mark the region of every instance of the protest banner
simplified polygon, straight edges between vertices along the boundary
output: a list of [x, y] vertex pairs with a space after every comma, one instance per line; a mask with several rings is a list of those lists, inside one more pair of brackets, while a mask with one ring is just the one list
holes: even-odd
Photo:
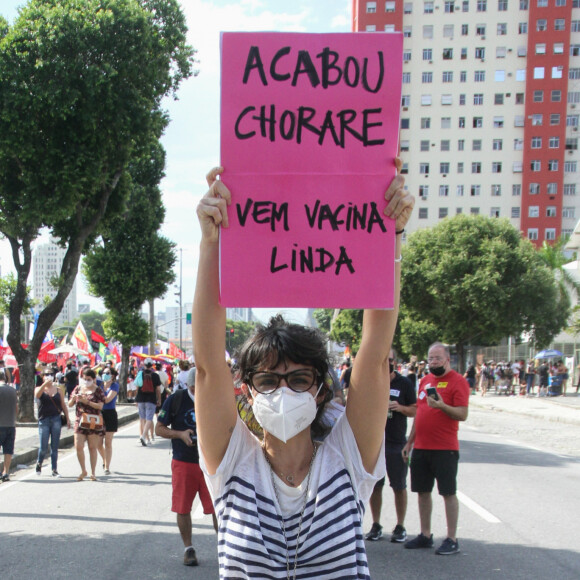
[[220, 230], [220, 299], [223, 306], [272, 307], [392, 308], [394, 284], [394, 222], [384, 216], [384, 194], [395, 173], [394, 158], [397, 154], [402, 67], [402, 34], [222, 33], [221, 140], [221, 162], [225, 170], [222, 178], [233, 194], [229, 211], [230, 227]]

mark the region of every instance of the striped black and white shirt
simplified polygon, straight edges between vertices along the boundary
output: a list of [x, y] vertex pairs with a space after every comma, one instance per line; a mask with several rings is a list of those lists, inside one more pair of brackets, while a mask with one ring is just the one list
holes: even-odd
[[[299, 541], [297, 579], [370, 579], [362, 527], [364, 510], [377, 480], [385, 475], [385, 461], [379, 461], [372, 475], [364, 470], [355, 439], [344, 413], [319, 449], [312, 467], [312, 473]], [[280, 523], [280, 511], [272, 485], [270, 469], [262, 453], [260, 441], [252, 435], [239, 417], [226, 453], [215, 475], [208, 476], [200, 449], [200, 463], [213, 498], [219, 524], [218, 547], [220, 578], [234, 579], [287, 579], [286, 557], [287, 547]], [[293, 573], [297, 533], [307, 480], [298, 488], [289, 487], [276, 477], [276, 486], [281, 500], [288, 545], [291, 577]], [[385, 457], [383, 449], [378, 457]]]

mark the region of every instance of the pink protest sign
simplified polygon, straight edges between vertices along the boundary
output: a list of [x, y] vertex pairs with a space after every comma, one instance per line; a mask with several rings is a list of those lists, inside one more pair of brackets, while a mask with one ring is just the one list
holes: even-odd
[[395, 173], [393, 158], [397, 155], [402, 66], [402, 34], [368, 34], [222, 33], [221, 142], [221, 162], [225, 169], [223, 179], [233, 194], [229, 211], [230, 227], [221, 229], [220, 282], [221, 303], [225, 306], [262, 307], [392, 308], [394, 284], [394, 222], [384, 216], [384, 194]]

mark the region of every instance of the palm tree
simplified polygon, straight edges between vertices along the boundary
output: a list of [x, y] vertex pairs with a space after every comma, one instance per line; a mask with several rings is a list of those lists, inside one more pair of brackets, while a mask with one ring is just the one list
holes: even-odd
[[565, 255], [564, 250], [564, 246], [568, 238], [561, 238], [551, 246], [545, 240], [538, 251], [540, 256], [546, 265], [552, 272], [556, 281], [562, 303], [567, 303], [580, 302], [580, 285], [568, 269], [563, 267], [574, 259]]

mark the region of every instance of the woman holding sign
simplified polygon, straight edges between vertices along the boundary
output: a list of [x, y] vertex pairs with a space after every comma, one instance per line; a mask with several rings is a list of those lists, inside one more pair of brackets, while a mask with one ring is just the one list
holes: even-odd
[[[243, 346], [239, 360], [241, 384], [264, 431], [263, 442], [253, 436], [237, 414], [232, 377], [224, 358], [226, 311], [219, 304], [219, 227], [228, 227], [228, 208], [232, 200], [226, 185], [218, 178], [223, 169], [217, 168], [208, 173], [209, 190], [197, 208], [202, 232], [198, 276], [193, 310], [193, 332], [197, 370], [196, 401], [200, 463], [206, 475], [218, 517], [220, 577], [317, 578], [369, 578], [362, 528], [363, 511], [376, 481], [385, 475], [384, 454], [384, 428], [388, 410], [389, 368], [388, 357], [397, 319], [401, 260], [395, 260], [395, 308], [391, 310], [364, 310], [362, 343], [353, 368], [346, 410], [321, 445], [315, 441], [326, 402], [332, 398], [325, 381], [329, 366], [324, 339], [317, 331], [274, 318]], [[400, 257], [401, 235], [414, 206], [414, 198], [403, 189], [404, 177], [396, 175], [386, 193], [384, 214], [396, 221], [396, 255]]]

